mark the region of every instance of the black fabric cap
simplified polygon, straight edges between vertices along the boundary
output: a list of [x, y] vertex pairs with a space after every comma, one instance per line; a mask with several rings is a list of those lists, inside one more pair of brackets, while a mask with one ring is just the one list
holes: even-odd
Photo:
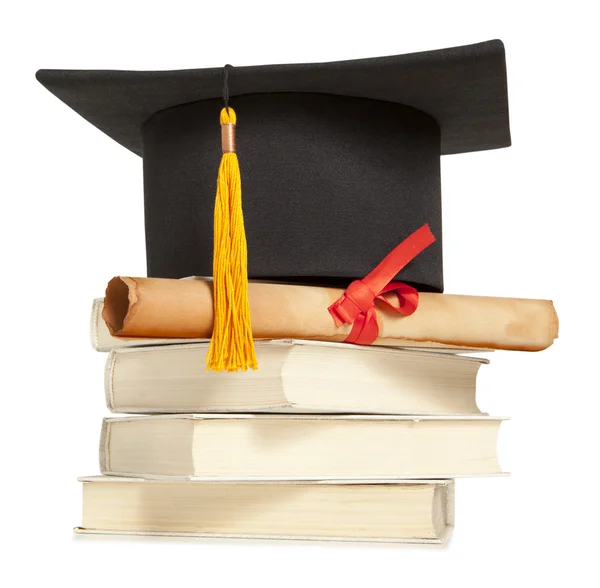
[[[440, 155], [504, 147], [510, 145], [504, 49], [500, 40], [475, 45], [399, 56], [332, 63], [242, 67], [229, 70], [230, 103], [238, 115], [237, 149], [241, 168], [250, 278], [284, 281], [345, 284], [368, 273], [393, 247], [426, 222], [438, 240], [414, 260], [396, 277], [423, 290], [443, 291]], [[223, 68], [200, 70], [153, 72], [39, 70], [37, 78], [53, 93], [109, 136], [143, 157], [148, 275], [163, 277], [212, 274], [213, 205], [220, 154], [219, 114], [223, 84]]]
[[[249, 274], [251, 278], [348, 284], [352, 278], [362, 278], [405, 237], [427, 222], [438, 240], [409, 265], [400, 277], [425, 289], [442, 290], [442, 271], [439, 127], [432, 118], [412, 108], [385, 102], [315, 94], [260, 94], [236, 97], [233, 102], [238, 116], [237, 144], [242, 180], [243, 206], [248, 246]], [[222, 105], [215, 99], [169, 109], [156, 114], [144, 126], [144, 184], [148, 273], [153, 276], [178, 277], [189, 275], [212, 275], [213, 216], [220, 136], [216, 118]]]
[[[307, 92], [366, 98], [403, 104], [426, 112], [438, 122], [442, 132], [441, 154], [449, 154], [507, 147], [510, 143], [504, 45], [499, 39], [471, 45], [394, 56], [325, 63], [235, 67], [230, 70], [230, 96], [260, 93]], [[90, 122], [118, 142], [139, 155], [143, 153], [141, 130], [144, 123], [156, 112], [187, 103], [222, 97], [223, 67], [218, 68], [169, 71], [55, 70], [39, 70], [36, 78], [50, 91]]]

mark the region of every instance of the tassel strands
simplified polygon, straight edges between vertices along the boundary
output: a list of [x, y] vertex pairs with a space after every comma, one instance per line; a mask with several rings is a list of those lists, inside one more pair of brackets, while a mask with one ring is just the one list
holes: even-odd
[[251, 326], [250, 309], [248, 298], [247, 247], [242, 207], [241, 180], [238, 159], [235, 150], [235, 136], [236, 114], [232, 108], [223, 108], [220, 117], [222, 136], [223, 154], [218, 173], [214, 220], [213, 294], [214, 306], [214, 321], [212, 337], [207, 358], [207, 370], [222, 371], [234, 371], [252, 369], [258, 369]]

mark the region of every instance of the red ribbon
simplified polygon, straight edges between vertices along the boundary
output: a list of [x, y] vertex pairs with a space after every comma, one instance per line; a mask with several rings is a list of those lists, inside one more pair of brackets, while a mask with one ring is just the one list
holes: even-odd
[[[426, 223], [393, 249], [374, 270], [362, 279], [352, 282], [341, 297], [328, 308], [337, 327], [347, 324], [353, 324], [352, 330], [344, 342], [365, 345], [371, 345], [378, 337], [379, 333], [375, 305], [376, 300], [384, 303], [386, 307], [403, 316], [411, 315], [417, 308], [419, 299], [418, 290], [403, 283], [391, 281], [409, 262], [436, 240]], [[392, 305], [382, 294], [393, 292], [398, 296], [399, 306]]]

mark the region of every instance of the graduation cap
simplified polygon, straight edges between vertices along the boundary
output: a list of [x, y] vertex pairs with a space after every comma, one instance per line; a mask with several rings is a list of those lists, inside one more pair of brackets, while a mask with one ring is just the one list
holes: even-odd
[[[443, 291], [440, 156], [510, 146], [504, 46], [496, 40], [472, 45], [395, 56], [327, 63], [255, 66], [169, 71], [38, 70], [37, 79], [71, 108], [123, 146], [143, 157], [147, 262], [148, 276], [178, 278], [192, 275], [215, 276], [215, 332], [220, 307], [225, 321], [241, 321], [238, 328], [249, 330], [244, 290], [246, 277], [273, 281], [345, 285], [366, 275], [404, 238], [426, 223], [437, 239], [395, 277], [423, 291]], [[232, 290], [219, 302], [217, 284]], [[240, 176], [243, 187], [243, 219], [241, 205]], [[221, 111], [222, 140], [217, 130]], [[227, 312], [222, 305], [233, 305], [233, 314]]]

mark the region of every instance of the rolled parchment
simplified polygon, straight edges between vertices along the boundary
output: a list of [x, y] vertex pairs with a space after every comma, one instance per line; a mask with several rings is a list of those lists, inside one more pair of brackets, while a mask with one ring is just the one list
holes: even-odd
[[[552, 302], [548, 300], [518, 299], [426, 293], [420, 293], [418, 309], [411, 316], [400, 316], [377, 304], [377, 318], [379, 326], [379, 337], [374, 344], [388, 346], [461, 347], [536, 351], [547, 348], [558, 335], [558, 319]], [[199, 279], [177, 279], [115, 277], [108, 283], [102, 316], [113, 336], [123, 337], [193, 339], [210, 338], [213, 325], [212, 282]], [[335, 288], [250, 282], [249, 292], [253, 333], [255, 339], [282, 339], [289, 338], [324, 341], [343, 342], [351, 330], [350, 324], [337, 328], [327, 308], [342, 295], [344, 290]]]

